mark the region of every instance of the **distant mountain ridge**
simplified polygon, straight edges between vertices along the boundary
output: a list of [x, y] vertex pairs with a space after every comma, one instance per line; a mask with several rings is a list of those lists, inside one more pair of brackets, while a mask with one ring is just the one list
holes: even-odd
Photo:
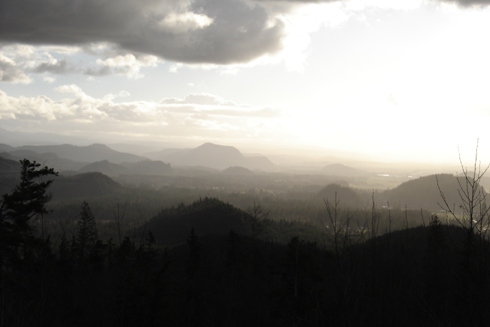
[[129, 162], [136, 162], [144, 160], [146, 158], [139, 156], [114, 150], [103, 144], [94, 144], [86, 146], [77, 146], [69, 144], [63, 144], [61, 145], [29, 146], [23, 146], [16, 148], [20, 150], [31, 150], [40, 153], [53, 153], [62, 158], [80, 162], [87, 162], [87, 163], [106, 160], [116, 163]]
[[21, 160], [25, 158], [54, 168], [57, 170], [76, 170], [80, 168], [83, 164], [66, 158], [61, 158], [57, 155], [55, 153], [49, 152], [40, 153], [32, 150], [22, 149], [16, 149], [5, 153], [10, 156], [11, 159]]
[[[134, 163], [145, 161], [149, 158], [176, 166], [199, 167], [204, 167], [221, 170], [231, 167], [238, 166], [253, 170], [271, 171], [276, 170], [276, 165], [268, 158], [260, 155], [246, 156], [233, 146], [227, 146], [210, 143], [205, 143], [198, 147], [191, 149], [164, 149], [158, 152], [147, 153], [145, 157], [129, 153], [117, 151], [106, 145], [97, 143], [85, 146], [79, 146], [70, 144], [50, 145], [31, 145], [13, 146], [5, 144], [0, 144], [0, 153], [4, 152], [11, 155], [13, 159], [19, 160], [25, 158], [38, 161], [61, 170], [77, 171], [82, 168], [85, 172], [87, 164], [99, 163], [95, 170], [111, 174], [120, 169], [122, 174], [124, 169], [113, 166], [109, 168], [107, 163], [103, 164], [99, 162], [107, 161], [113, 164]], [[147, 169], [156, 170], [159, 174], [166, 169], [161, 163], [158, 169], [155, 163], [146, 163]], [[4, 130], [5, 134], [11, 133]]]
[[151, 158], [168, 162], [173, 165], [184, 166], [203, 166], [221, 170], [235, 166], [239, 166], [254, 170], [275, 170], [275, 165], [267, 157], [263, 156], [245, 157], [236, 147], [219, 145], [211, 143], [205, 143], [198, 147], [193, 149], [165, 149], [159, 152], [148, 154]]
[[172, 172], [171, 166], [161, 161], [145, 160], [137, 162], [117, 164], [111, 162], [107, 160], [103, 160], [92, 163], [80, 168], [79, 172], [99, 172], [109, 176], [117, 176], [122, 174], [145, 175], [162, 175], [167, 174]]
[[52, 144], [59, 144], [61, 139], [64, 143], [80, 144], [85, 144], [91, 142], [78, 137], [57, 134], [53, 133], [37, 132], [25, 132], [9, 131], [0, 127], [0, 139], [3, 143], [7, 143], [14, 146], [19, 146], [27, 144], [39, 145]]
[[106, 160], [116, 164], [119, 164], [124, 162], [133, 163], [147, 160], [147, 158], [127, 153], [120, 152], [112, 149], [102, 144], [94, 144], [86, 146], [78, 146], [69, 144], [55, 145], [27, 145], [16, 147], [8, 146], [10, 145], [0, 144], [0, 153], [3, 153], [3, 157], [14, 160], [20, 160], [25, 158], [33, 160], [61, 171], [66, 170], [76, 171], [87, 164]]

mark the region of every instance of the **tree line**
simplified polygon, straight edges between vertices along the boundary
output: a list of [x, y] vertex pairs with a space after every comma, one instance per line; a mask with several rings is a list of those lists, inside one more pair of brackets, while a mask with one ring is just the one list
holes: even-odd
[[[169, 248], [158, 245], [150, 227], [141, 240], [121, 235], [112, 239], [101, 239], [96, 221], [88, 202], [81, 202], [75, 234], [62, 236], [58, 246], [53, 246], [49, 233], [43, 229], [52, 176], [57, 174], [54, 170], [23, 159], [20, 182], [11, 193], [3, 194], [0, 209], [0, 326], [153, 326], [165, 324], [173, 326], [416, 326], [486, 326], [489, 318], [490, 292], [490, 247], [485, 237], [488, 213], [479, 192], [477, 175], [468, 181], [476, 186], [461, 195], [468, 200], [463, 214], [453, 212], [461, 226], [448, 225], [436, 215], [428, 216], [426, 225], [412, 228], [408, 225], [397, 231], [389, 230], [385, 233], [379, 232], [380, 211], [374, 205], [366, 223], [368, 234], [359, 233], [353, 226], [355, 212], [339, 209], [337, 199], [326, 200], [326, 216], [323, 224], [325, 244], [293, 236], [285, 244], [271, 241], [275, 229], [261, 206], [255, 205], [247, 214], [219, 200], [205, 198], [192, 204], [163, 210], [156, 219], [179, 220], [189, 223], [184, 242]], [[232, 220], [231, 229], [214, 234], [202, 234], [202, 226], [219, 218]], [[35, 232], [32, 223], [35, 219], [42, 230]], [[243, 218], [244, 224], [233, 225]]]

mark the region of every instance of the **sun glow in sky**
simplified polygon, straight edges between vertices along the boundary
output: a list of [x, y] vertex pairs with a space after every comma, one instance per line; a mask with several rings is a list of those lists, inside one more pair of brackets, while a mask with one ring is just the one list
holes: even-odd
[[490, 158], [490, 44], [490, 0], [407, 0], [283, 1], [261, 0], [105, 0], [45, 0], [0, 0], [0, 127], [13, 131], [47, 132], [80, 136], [103, 142], [134, 142], [153, 141], [198, 145], [207, 141], [261, 151], [295, 149], [305, 147], [343, 150], [391, 160], [456, 161], [458, 148], [473, 149], [479, 137], [481, 159]]

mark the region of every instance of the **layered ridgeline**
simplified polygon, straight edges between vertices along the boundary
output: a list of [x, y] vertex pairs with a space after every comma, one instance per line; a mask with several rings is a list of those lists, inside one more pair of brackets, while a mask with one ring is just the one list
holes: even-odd
[[206, 143], [196, 148], [190, 149], [166, 149], [159, 152], [146, 154], [151, 158], [169, 163], [173, 166], [202, 166], [222, 170], [229, 167], [238, 166], [244, 167], [249, 169], [269, 171], [275, 169], [275, 165], [266, 157], [257, 155], [249, 156], [244, 156], [236, 147], [219, 145], [211, 143]]
[[124, 162], [120, 164], [116, 164], [111, 162], [107, 160], [98, 161], [80, 168], [78, 172], [100, 172], [107, 175], [112, 176], [117, 176], [122, 174], [131, 175], [163, 175], [171, 173], [172, 169], [170, 165], [161, 161], [147, 160], [136, 162]]
[[161, 175], [170, 173], [171, 169], [170, 165], [159, 161], [148, 160], [147, 158], [114, 150], [102, 144], [94, 144], [87, 146], [77, 146], [65, 144], [63, 145], [29, 146], [12, 147], [7, 145], [0, 145], [0, 158], [4, 159], [19, 160], [26, 158], [52, 166], [60, 167], [58, 170], [84, 173], [89, 172], [99, 172], [111, 176], [116, 176], [121, 174], [140, 175]]
[[113, 163], [121, 163], [125, 162], [132, 163], [147, 160], [146, 158], [127, 153], [116, 151], [102, 144], [94, 144], [86, 146], [78, 146], [67, 144], [61, 145], [50, 145], [34, 146], [30, 145], [15, 147], [4, 145], [0, 145], [0, 156], [4, 157], [7, 156], [12, 159], [20, 160], [27, 158], [55, 167], [61, 171], [68, 170], [75, 171], [90, 163], [107, 160]]
[[[484, 224], [456, 226], [443, 223], [433, 214], [424, 226], [393, 228], [404, 218], [391, 212], [388, 231], [379, 225], [380, 213], [373, 210], [339, 211], [335, 218], [316, 225], [303, 219], [295, 221], [273, 219], [258, 205], [246, 211], [214, 198], [202, 198], [192, 203], [169, 206], [159, 203], [162, 210], [145, 224], [137, 224], [136, 218], [123, 226], [129, 216], [101, 195], [115, 195], [124, 188], [103, 174], [90, 173], [69, 177], [57, 177], [55, 171], [24, 160], [21, 183], [1, 197], [0, 295], [7, 300], [2, 303], [2, 322], [7, 326], [256, 326], [487, 326], [490, 318], [490, 247], [486, 233], [487, 215]], [[86, 192], [115, 214], [111, 220], [82, 198], [75, 208], [57, 219], [47, 219], [52, 214], [44, 206], [49, 199], [45, 191], [57, 192], [56, 186], [79, 190], [88, 185]], [[439, 176], [440, 188], [453, 188], [455, 176]], [[319, 192], [341, 192], [347, 197], [347, 187], [333, 184]], [[411, 187], [429, 187], [428, 178], [407, 183]], [[354, 219], [364, 219], [366, 211], [371, 213], [365, 225], [354, 223]], [[272, 205], [273, 194], [268, 193], [260, 199]], [[143, 214], [144, 207], [132, 207], [139, 217]], [[139, 194], [131, 194], [131, 201], [136, 202]], [[351, 219], [353, 223], [348, 225], [344, 219]]]
[[123, 152], [117, 151], [103, 144], [94, 144], [86, 146], [79, 146], [67, 144], [59, 145], [30, 145], [14, 147], [4, 144], [0, 144], [0, 157], [17, 160], [27, 158], [55, 167], [62, 171], [78, 171], [82, 172], [97, 171], [110, 175], [125, 174], [166, 174], [170, 172], [170, 166], [166, 165], [189, 167], [203, 167], [221, 170], [231, 167], [242, 167], [254, 170], [272, 171], [277, 168], [267, 157], [259, 155], [243, 155], [236, 147], [218, 145], [210, 143], [206, 143], [196, 148], [190, 149], [165, 149], [158, 152], [147, 153], [145, 157]]

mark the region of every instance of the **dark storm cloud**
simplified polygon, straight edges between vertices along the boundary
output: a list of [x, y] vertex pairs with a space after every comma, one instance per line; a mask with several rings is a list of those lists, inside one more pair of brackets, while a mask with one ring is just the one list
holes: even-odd
[[[102, 42], [113, 44], [123, 50], [156, 55], [167, 60], [191, 63], [222, 63], [246, 62], [262, 55], [280, 50], [284, 31], [283, 24], [272, 17], [264, 7], [256, 3], [239, 0], [196, 0], [186, 7], [187, 1], [126, 0], [0, 0], [0, 42], [14, 42], [30, 44], [47, 44], [80, 45]], [[181, 15], [191, 12], [190, 16]], [[209, 19], [203, 23], [201, 19]]]

